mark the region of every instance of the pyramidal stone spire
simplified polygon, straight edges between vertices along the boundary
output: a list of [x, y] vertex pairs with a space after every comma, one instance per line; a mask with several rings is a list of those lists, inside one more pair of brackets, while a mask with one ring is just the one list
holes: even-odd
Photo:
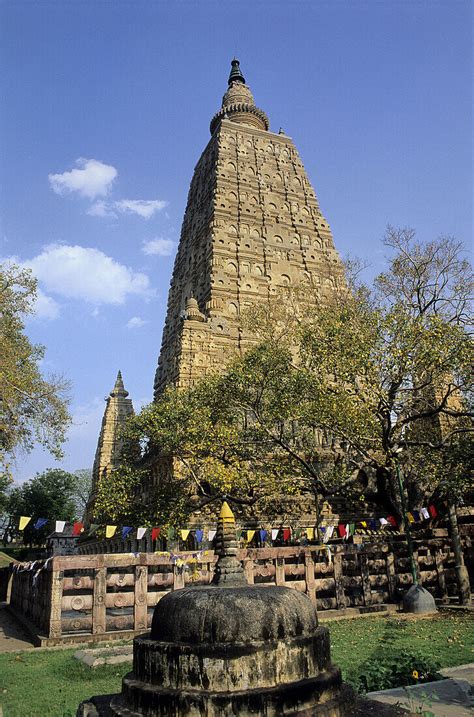
[[121, 430], [128, 418], [134, 414], [132, 401], [128, 397], [129, 393], [125, 389], [120, 369], [117, 375], [114, 387], [106, 399], [106, 405], [104, 413], [94, 461], [92, 479], [92, 487], [84, 517], [86, 524], [93, 522], [95, 501], [96, 500], [100, 481], [105, 480], [112, 470], [118, 467], [120, 463], [123, 440], [121, 436]]
[[253, 344], [254, 338], [242, 323], [241, 317], [249, 307], [268, 300], [286, 287], [307, 286], [321, 301], [344, 285], [342, 262], [334, 246], [330, 228], [320, 209], [316, 196], [294, 143], [288, 135], [270, 131], [267, 115], [257, 107], [238, 60], [234, 58], [221, 107], [211, 121], [211, 138], [196, 166], [189, 193], [168, 299], [167, 313], [155, 382], [155, 397], [159, 396], [169, 384], [181, 387], [190, 386], [206, 372], [221, 370], [228, 360]]
[[224, 501], [219, 515], [218, 524], [216, 535], [215, 551], [218, 556], [213, 579], [213, 584], [224, 586], [246, 586], [247, 582], [241, 562], [237, 559], [238, 549], [238, 545], [236, 537], [236, 530], [235, 519], [228, 503]]

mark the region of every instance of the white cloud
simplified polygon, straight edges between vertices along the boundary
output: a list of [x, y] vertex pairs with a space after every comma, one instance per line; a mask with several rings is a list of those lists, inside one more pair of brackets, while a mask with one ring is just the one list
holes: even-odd
[[59, 305], [53, 298], [48, 296], [38, 288], [36, 301], [34, 307], [34, 316], [35, 318], [51, 320], [58, 318], [60, 311]]
[[160, 238], [156, 238], [151, 240], [143, 240], [142, 251], [145, 255], [170, 256], [173, 252], [175, 244], [172, 240]]
[[119, 213], [126, 213], [135, 214], [147, 220], [151, 218], [155, 213], [160, 211], [169, 204], [164, 200], [125, 200], [111, 201], [97, 200], [87, 211], [87, 215], [99, 217], [117, 217]]
[[92, 204], [89, 208], [86, 213], [91, 216], [104, 217], [116, 217], [116, 213], [111, 209], [111, 204], [106, 202], [103, 200], [99, 200]]
[[55, 244], [44, 246], [42, 253], [23, 264], [30, 268], [48, 292], [54, 293], [69, 298], [80, 299], [96, 304], [123, 304], [129, 294], [147, 297], [153, 295], [148, 276], [133, 270], [119, 263], [96, 248]]
[[54, 192], [60, 195], [76, 192], [81, 196], [91, 199], [101, 196], [106, 196], [110, 191], [112, 184], [118, 173], [115, 167], [106, 164], [94, 159], [78, 158], [76, 162], [77, 167], [69, 171], [66, 171], [61, 174], [49, 174], [48, 178]]
[[142, 319], [142, 318], [134, 316], [127, 322], [126, 327], [126, 328], [131, 329], [140, 328], [149, 322], [146, 322], [148, 321]]
[[168, 202], [163, 200], [133, 200], [125, 199], [114, 202], [114, 205], [119, 212], [126, 213], [133, 213], [138, 215], [145, 219], [150, 219], [155, 213], [160, 211], [168, 205]]

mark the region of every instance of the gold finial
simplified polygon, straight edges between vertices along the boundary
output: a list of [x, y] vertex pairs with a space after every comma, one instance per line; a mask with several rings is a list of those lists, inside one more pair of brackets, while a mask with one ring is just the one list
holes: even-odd
[[235, 518], [231, 509], [229, 505], [226, 501], [224, 501], [221, 508], [220, 515], [219, 517], [224, 521], [222, 522], [231, 523], [235, 523]]

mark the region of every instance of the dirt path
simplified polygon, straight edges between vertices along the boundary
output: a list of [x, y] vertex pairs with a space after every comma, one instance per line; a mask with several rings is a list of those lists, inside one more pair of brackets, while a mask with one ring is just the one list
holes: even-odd
[[5, 603], [0, 603], [0, 652], [5, 652], [26, 649], [34, 647], [32, 642], [20, 623], [18, 623], [8, 610]]

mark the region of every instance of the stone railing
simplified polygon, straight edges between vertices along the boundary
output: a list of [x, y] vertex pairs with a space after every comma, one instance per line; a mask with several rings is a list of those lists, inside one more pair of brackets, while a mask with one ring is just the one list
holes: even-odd
[[[10, 609], [35, 633], [37, 642], [44, 645], [128, 636], [133, 633], [146, 631], [150, 626], [154, 607], [164, 594], [183, 587], [190, 582], [205, 584], [211, 581], [216, 557], [212, 551], [172, 553], [134, 553], [59, 556], [31, 564], [17, 564], [11, 571]], [[399, 602], [402, 594], [412, 582], [406, 542], [378, 542], [373, 544], [324, 546], [245, 549], [239, 552], [249, 583], [284, 585], [306, 593], [320, 611], [365, 608]], [[415, 545], [415, 555], [422, 584], [438, 598], [447, 601], [456, 591], [453, 553], [450, 542], [444, 539], [433, 539]]]

